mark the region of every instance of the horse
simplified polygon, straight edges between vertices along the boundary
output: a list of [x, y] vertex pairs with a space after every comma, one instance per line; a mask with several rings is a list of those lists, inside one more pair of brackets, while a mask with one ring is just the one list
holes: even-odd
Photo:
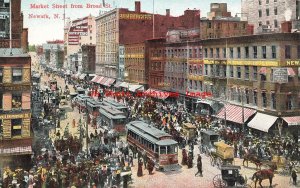
[[248, 168], [248, 163], [249, 161], [255, 164], [256, 166], [256, 170], [259, 166], [259, 169], [261, 169], [262, 163], [260, 159], [256, 156], [254, 155], [248, 154], [244, 156], [243, 162], [243, 166], [245, 166], [244, 164], [245, 160], [247, 162], [247, 166]]
[[254, 173], [252, 177], [252, 179], [255, 183], [255, 188], [256, 188], [257, 181], [259, 181], [259, 185], [263, 188], [263, 185], [262, 187], [261, 182], [265, 179], [269, 179], [270, 185], [271, 188], [272, 186], [272, 180], [274, 176], [274, 170], [277, 170], [277, 166], [278, 165], [274, 164], [270, 166], [270, 169], [268, 169], [260, 170]]

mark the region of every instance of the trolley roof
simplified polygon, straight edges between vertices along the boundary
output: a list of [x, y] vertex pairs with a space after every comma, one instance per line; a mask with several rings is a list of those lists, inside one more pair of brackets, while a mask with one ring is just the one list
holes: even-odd
[[125, 113], [121, 111], [114, 108], [110, 106], [101, 106], [99, 110], [99, 112], [107, 117], [111, 118], [112, 119], [124, 119], [127, 117], [123, 114]]
[[220, 135], [218, 133], [208, 130], [206, 131], [200, 131], [203, 133], [207, 135]]
[[116, 108], [128, 108], [126, 106], [111, 99], [105, 98], [104, 97], [103, 102], [106, 106], [107, 105], [112, 106]]
[[126, 125], [127, 128], [132, 130], [138, 133], [139, 134], [147, 134], [153, 137], [158, 140], [159, 140], [163, 137], [170, 137], [171, 139], [171, 135], [166, 133], [165, 132], [154, 127], [142, 121], [132, 121]]

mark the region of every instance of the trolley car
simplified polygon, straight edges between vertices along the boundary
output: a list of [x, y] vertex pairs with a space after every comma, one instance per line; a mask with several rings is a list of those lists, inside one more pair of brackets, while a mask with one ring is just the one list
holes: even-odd
[[178, 159], [178, 143], [172, 139], [171, 140], [172, 136], [144, 122], [140, 121], [132, 121], [126, 125], [127, 133], [127, 141], [129, 145], [132, 149], [135, 148], [141, 152], [146, 151], [148, 157], [151, 157], [155, 162], [155, 167], [160, 170], [164, 171], [175, 170], [179, 168]]

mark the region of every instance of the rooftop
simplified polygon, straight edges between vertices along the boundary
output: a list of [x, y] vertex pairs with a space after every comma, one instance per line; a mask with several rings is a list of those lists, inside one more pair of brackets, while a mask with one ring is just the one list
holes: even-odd
[[135, 128], [137, 128], [140, 130], [138, 131], [144, 132], [158, 139], [162, 137], [171, 137], [171, 135], [166, 133], [165, 132], [154, 127], [153, 126], [146, 123], [142, 121], [133, 121], [126, 125], [128, 126], [126, 127], [131, 126]]

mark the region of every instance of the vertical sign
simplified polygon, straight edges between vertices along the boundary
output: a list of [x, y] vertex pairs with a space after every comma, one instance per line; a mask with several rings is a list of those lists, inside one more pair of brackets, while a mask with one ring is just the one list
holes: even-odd
[[68, 35], [68, 44], [71, 45], [79, 45], [80, 37], [83, 36], [88, 36], [88, 17], [86, 17], [81, 19], [75, 20], [73, 21], [71, 26], [70, 27]]
[[124, 72], [125, 64], [124, 66], [125, 51], [125, 47], [122, 45], [120, 45], [119, 48], [119, 77], [122, 79], [124, 79]]

